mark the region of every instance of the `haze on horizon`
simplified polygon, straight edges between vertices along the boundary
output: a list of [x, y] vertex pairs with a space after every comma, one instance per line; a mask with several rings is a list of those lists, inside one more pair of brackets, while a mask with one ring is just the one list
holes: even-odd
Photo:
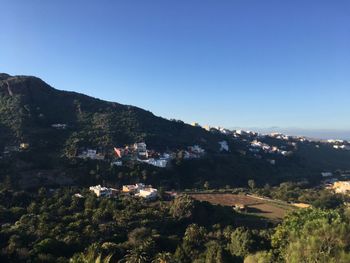
[[103, 99], [145, 108], [160, 116], [192, 122], [229, 127], [278, 127], [282, 130], [292, 126], [297, 131], [318, 131], [319, 135], [323, 134], [350, 139], [350, 109], [348, 101], [350, 96], [350, 1], [276, 1], [178, 1], [174, 2], [154, 1], [94, 1], [87, 3], [83, 1], [30, 1], [6, 0], [1, 2], [3, 11], [0, 20], [2, 31], [0, 38], [0, 72], [16, 75], [33, 75], [41, 78], [55, 88], [79, 92]]

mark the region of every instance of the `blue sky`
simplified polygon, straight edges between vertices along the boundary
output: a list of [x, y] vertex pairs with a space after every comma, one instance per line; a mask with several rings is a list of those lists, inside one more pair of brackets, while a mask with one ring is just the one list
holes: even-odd
[[58, 89], [72, 90], [107, 100], [139, 106], [163, 117], [181, 119], [185, 121], [229, 127], [268, 127], [272, 126], [311, 129], [350, 129], [350, 1], [295, 0], [283, 1], [240, 0], [220, 1], [190, 0], [178, 1], [45, 1], [33, 0], [29, 1], [3, 0], [1, 4], [0, 71], [15, 75], [36, 75]]

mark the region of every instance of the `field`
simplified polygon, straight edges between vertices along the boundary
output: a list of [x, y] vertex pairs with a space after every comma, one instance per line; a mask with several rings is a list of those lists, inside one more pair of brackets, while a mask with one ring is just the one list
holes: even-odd
[[257, 197], [249, 196], [245, 195], [222, 193], [194, 193], [190, 195], [195, 199], [201, 201], [207, 201], [211, 203], [226, 206], [243, 206], [246, 208], [244, 210], [249, 214], [253, 214], [259, 216], [272, 220], [282, 220], [286, 213], [295, 209], [296, 208], [286, 203], [274, 201], [273, 200], [261, 199]]

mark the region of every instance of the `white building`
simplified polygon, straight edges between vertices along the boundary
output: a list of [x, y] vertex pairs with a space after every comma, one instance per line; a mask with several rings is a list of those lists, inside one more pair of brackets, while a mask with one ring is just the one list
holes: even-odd
[[116, 161], [115, 161], [111, 163], [113, 167], [114, 166], [122, 166], [123, 164], [124, 163], [120, 160]]
[[220, 151], [229, 151], [229, 147], [227, 141], [220, 141], [219, 143], [220, 147]]
[[235, 133], [236, 134], [243, 135], [248, 133], [242, 130], [236, 130]]
[[202, 154], [206, 151], [203, 149], [198, 145], [193, 145], [195, 146], [190, 146], [189, 149], [191, 152], [198, 154]]
[[348, 194], [350, 191], [350, 181], [338, 181], [333, 184], [333, 188], [336, 193]]
[[350, 145], [334, 145], [332, 146], [336, 149], [349, 150], [350, 150]]
[[66, 129], [67, 128], [67, 124], [61, 124], [57, 123], [59, 124], [52, 124], [51, 127], [58, 129]]
[[89, 187], [89, 190], [95, 193], [97, 197], [108, 197], [112, 196], [112, 188], [103, 187], [100, 185], [95, 185], [97, 186], [93, 186]]
[[165, 159], [151, 159], [147, 160], [147, 162], [148, 164], [162, 168], [165, 168], [167, 165], [168, 161]]
[[145, 189], [141, 189], [138, 194], [136, 194], [137, 196], [142, 197], [149, 200], [157, 198], [157, 193], [158, 195], [157, 189], [153, 188], [143, 188]]
[[104, 158], [105, 157], [101, 154], [99, 154], [98, 155], [97, 150], [91, 149], [86, 149], [88, 150], [84, 151], [79, 155], [78, 154], [78, 158], [82, 158], [85, 159], [87, 158], [95, 160], [103, 160]]
[[142, 142], [140, 143], [135, 143], [134, 145], [134, 149], [138, 152], [145, 152], [147, 151], [147, 147], [146, 143]]
[[146, 187], [145, 186], [143, 183], [137, 183], [139, 184], [131, 185], [123, 185], [122, 190], [123, 192], [128, 193], [134, 193], [138, 192]]
[[256, 140], [255, 140], [251, 142], [251, 146], [253, 147], [260, 148], [263, 146], [263, 143]]
[[86, 153], [86, 157], [88, 158], [95, 159], [96, 157], [97, 151], [92, 149], [88, 149]]

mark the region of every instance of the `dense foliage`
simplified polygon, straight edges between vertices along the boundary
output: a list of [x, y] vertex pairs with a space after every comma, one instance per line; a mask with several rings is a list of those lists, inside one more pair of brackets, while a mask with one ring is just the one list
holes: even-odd
[[[242, 260], [247, 253], [266, 246], [264, 239], [259, 233], [246, 230], [242, 228], [235, 228], [235, 218], [241, 217], [230, 208], [218, 207], [192, 200], [189, 196], [182, 195], [171, 201], [160, 201], [148, 203], [140, 199], [127, 196], [122, 196], [110, 199], [98, 198], [88, 192], [82, 192], [84, 197], [80, 198], [73, 195], [76, 190], [70, 189], [64, 189], [52, 191], [42, 188], [37, 193], [19, 192], [4, 190], [0, 193], [1, 206], [0, 210], [1, 228], [0, 236], [1, 262], [33, 261], [38, 262], [67, 262], [70, 257], [73, 262], [85, 262], [86, 258], [106, 257], [110, 255], [113, 262], [120, 260], [127, 262], [139, 262], [135, 259], [145, 258], [142, 262], [146, 262], [170, 255], [175, 261], [184, 262], [211, 262], [209, 258], [214, 258], [224, 262], [229, 262], [235, 258]], [[253, 238], [260, 241], [247, 240]]]
[[[0, 211], [1, 229], [0, 234], [1, 262], [99, 262], [180, 262], [313, 262], [349, 262], [350, 257], [349, 214], [348, 210], [301, 209], [290, 213], [276, 229], [247, 228], [237, 222], [244, 222], [243, 215], [236, 213], [233, 209], [212, 205], [208, 203], [195, 201], [186, 195], [181, 195], [172, 201], [145, 202], [144, 200], [127, 196], [121, 196], [114, 198], [98, 198], [86, 191], [77, 189], [61, 189], [53, 190], [42, 188], [37, 192], [29, 192], [5, 190], [0, 191]], [[84, 197], [74, 196], [79, 191]]]
[[[123, 145], [145, 140], [155, 149], [178, 148], [198, 143], [217, 148], [217, 140], [220, 136], [211, 134], [200, 128], [191, 126], [179, 121], [171, 121], [155, 116], [150, 112], [135, 107], [104, 101], [76, 93], [56, 90], [37, 78], [20, 76], [12, 77], [3, 75], [0, 79], [0, 127], [2, 143], [29, 142], [33, 148], [40, 149], [50, 147], [51, 151], [69, 155], [82, 146], [111, 148], [116, 145]], [[68, 125], [66, 130], [55, 130], [50, 126], [57, 123]]]

